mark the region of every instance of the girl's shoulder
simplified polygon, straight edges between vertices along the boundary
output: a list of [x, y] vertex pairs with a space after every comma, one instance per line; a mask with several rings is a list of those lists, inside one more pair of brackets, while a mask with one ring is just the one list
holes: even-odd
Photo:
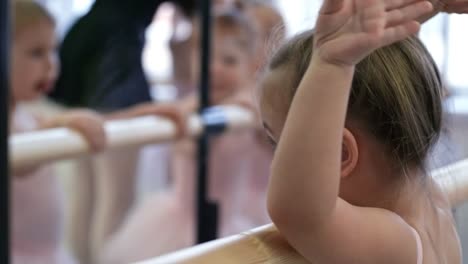
[[22, 133], [37, 130], [39, 129], [40, 117], [37, 115], [25, 109], [21, 106], [17, 106], [13, 112], [11, 126], [13, 133]]
[[31, 102], [27, 102], [19, 103], [15, 108], [12, 115], [12, 125], [11, 125], [13, 133], [20, 133], [33, 131], [41, 129], [44, 123], [49, 119], [55, 118], [65, 112], [67, 110], [65, 108], [51, 101], [44, 98]]

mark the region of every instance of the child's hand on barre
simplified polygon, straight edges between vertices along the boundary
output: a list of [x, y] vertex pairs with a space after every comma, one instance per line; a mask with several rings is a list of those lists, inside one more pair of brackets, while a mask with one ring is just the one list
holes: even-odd
[[173, 102], [171, 103], [157, 103], [159, 104], [150, 103], [139, 106], [135, 109], [139, 116], [154, 115], [162, 117], [167, 118], [174, 122], [176, 126], [177, 130], [177, 138], [180, 138], [186, 135], [187, 131], [187, 122], [189, 117], [194, 111], [190, 109], [186, 109], [178, 102]]
[[432, 6], [429, 1], [399, 0], [325, 0], [319, 14], [316, 27], [314, 49], [314, 58], [326, 63], [343, 66], [353, 66], [373, 51], [379, 48], [404, 39], [418, 31], [421, 25], [415, 20], [432, 11]]
[[178, 133], [178, 137], [183, 137], [186, 133], [186, 128], [188, 117], [195, 111], [195, 107], [188, 106], [190, 102], [179, 101], [169, 103], [143, 103], [135, 106], [131, 108], [107, 115], [106, 118], [108, 120], [127, 119], [139, 117], [144, 116], [155, 116], [164, 117], [169, 119], [173, 121], [176, 125]]
[[106, 147], [107, 143], [106, 135], [104, 127], [104, 119], [97, 113], [90, 110], [86, 110], [75, 110], [67, 112], [66, 113], [46, 122], [43, 126], [43, 128], [67, 127], [80, 133], [87, 141], [89, 145], [94, 152], [100, 152]]

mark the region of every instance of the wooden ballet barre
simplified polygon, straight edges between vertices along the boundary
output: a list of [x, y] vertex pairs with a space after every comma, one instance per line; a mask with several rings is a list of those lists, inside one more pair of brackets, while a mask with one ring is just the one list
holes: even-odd
[[[87, 143], [81, 135], [70, 129], [66, 128], [56, 128], [47, 130], [16, 134], [10, 137], [9, 143], [10, 147], [10, 164], [13, 169], [18, 169], [37, 165], [49, 162], [73, 158], [90, 153], [90, 149]], [[105, 123], [105, 129], [108, 141], [108, 150], [117, 149], [123, 147], [162, 143], [171, 141], [175, 139], [177, 133], [175, 124], [171, 121], [167, 119], [154, 116], [146, 116], [137, 118], [125, 120], [112, 121]], [[196, 115], [192, 115], [189, 119], [187, 125], [188, 136], [194, 137], [201, 134], [204, 129], [219, 130], [225, 127], [228, 130], [235, 130], [255, 127], [255, 118], [254, 113], [244, 108], [233, 106], [218, 106], [208, 109], [202, 116]]]
[[[309, 263], [292, 248], [280, 234], [272, 224], [270, 224], [241, 234], [226, 238], [213, 241], [199, 245], [150, 260], [137, 263], [140, 264], [216, 264], [220, 263], [225, 264], [257, 264], [261, 263], [276, 264], [304, 264]], [[454, 208], [464, 202], [468, 202], [468, 159], [433, 171], [431, 176], [435, 178], [437, 182], [448, 195], [451, 204]]]
[[287, 243], [272, 224], [248, 231], [244, 233], [226, 238], [216, 240], [183, 250], [176, 252], [151, 260], [140, 262], [138, 264], [232, 264], [258, 264], [262, 263], [275, 264], [306, 264], [310, 264]]

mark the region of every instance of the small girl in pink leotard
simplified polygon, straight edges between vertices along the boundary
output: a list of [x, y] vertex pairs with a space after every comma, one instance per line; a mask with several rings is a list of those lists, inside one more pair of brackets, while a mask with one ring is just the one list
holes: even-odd
[[[11, 133], [22, 133], [35, 130], [60, 126], [67, 126], [80, 132], [87, 140], [91, 148], [98, 150], [102, 149], [105, 143], [105, 137], [102, 120], [97, 114], [85, 110], [72, 111], [56, 117], [50, 120], [45, 120], [26, 110], [20, 103], [34, 101], [52, 88], [58, 72], [58, 65], [55, 54], [56, 45], [55, 26], [54, 20], [50, 14], [38, 4], [31, 0], [18, 0], [13, 3], [14, 13], [11, 60], [11, 96], [10, 119]], [[12, 264], [63, 264], [74, 263], [72, 256], [65, 248], [63, 238], [63, 222], [64, 214], [62, 193], [55, 174], [50, 166], [45, 165], [40, 167], [16, 169], [12, 172], [11, 187], [11, 244]]]

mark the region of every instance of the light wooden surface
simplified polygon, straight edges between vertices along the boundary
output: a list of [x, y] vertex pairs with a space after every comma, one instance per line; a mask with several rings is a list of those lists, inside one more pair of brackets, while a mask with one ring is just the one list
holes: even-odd
[[[231, 237], [217, 240], [173, 253], [165, 256], [139, 263], [142, 264], [216, 264], [220, 263], [227, 264], [257, 264], [261, 263], [276, 264], [284, 264], [288, 263], [303, 264], [308, 262], [299, 255], [281, 236], [273, 225], [268, 225]], [[468, 201], [468, 160], [464, 160], [440, 169], [434, 171], [432, 175], [447, 193], [453, 207], [459, 206], [464, 202]]]

